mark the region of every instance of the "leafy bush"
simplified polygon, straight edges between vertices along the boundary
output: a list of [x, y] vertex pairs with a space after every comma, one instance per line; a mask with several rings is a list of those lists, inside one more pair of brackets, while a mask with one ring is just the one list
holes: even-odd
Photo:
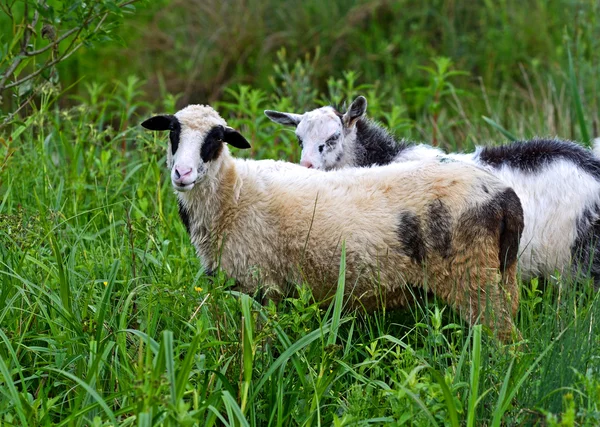
[[0, 6], [0, 27], [11, 30], [3, 32], [0, 48], [0, 95], [5, 102], [4, 111], [10, 111], [12, 116], [42, 94], [51, 91], [60, 91], [62, 81], [59, 76], [58, 66], [84, 47], [92, 47], [95, 43], [119, 40], [115, 30], [125, 14], [135, 11], [134, 4], [140, 0], [94, 0], [90, 1], [74, 0], [69, 2], [16, 0], [18, 1], [3, 1]]

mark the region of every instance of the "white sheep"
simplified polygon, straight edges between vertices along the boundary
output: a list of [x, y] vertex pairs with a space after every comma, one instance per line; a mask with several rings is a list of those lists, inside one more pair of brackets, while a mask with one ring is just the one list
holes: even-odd
[[346, 244], [346, 296], [349, 304], [372, 310], [384, 304], [388, 308], [401, 307], [412, 300], [409, 285], [426, 288], [458, 310], [471, 325], [478, 319], [493, 328], [501, 339], [509, 340], [519, 297], [516, 279], [516, 258], [520, 231], [523, 227], [521, 206], [514, 192], [490, 174], [460, 162], [410, 162], [378, 168], [352, 168], [332, 173], [309, 169], [283, 161], [235, 159], [231, 156], [225, 143], [237, 148], [248, 148], [249, 144], [241, 134], [230, 128], [214, 109], [208, 106], [191, 105], [173, 115], [154, 116], [141, 124], [150, 130], [170, 130], [167, 164], [173, 186], [177, 193], [181, 215], [204, 267], [210, 271], [218, 266], [235, 279], [242, 291], [251, 294], [265, 292], [273, 298], [286, 293], [286, 284], [306, 281], [318, 301], [325, 301], [335, 294], [342, 242]]
[[522, 204], [525, 224], [520, 244], [519, 265], [522, 278], [527, 279], [539, 276], [549, 277], [557, 271], [567, 274], [590, 274], [597, 287], [600, 282], [600, 143], [596, 139], [594, 151], [588, 150], [573, 142], [549, 139], [536, 139], [494, 147], [479, 147], [474, 153], [458, 154], [446, 154], [439, 149], [425, 144], [416, 144], [403, 140], [398, 141], [385, 129], [365, 117], [367, 100], [359, 95], [344, 114], [329, 105], [303, 114], [285, 113], [267, 110], [265, 114], [275, 122], [296, 127], [296, 134], [302, 148], [301, 165], [311, 168], [330, 170], [350, 166], [368, 166], [427, 159], [450, 158], [473, 164], [493, 174], [515, 190]]

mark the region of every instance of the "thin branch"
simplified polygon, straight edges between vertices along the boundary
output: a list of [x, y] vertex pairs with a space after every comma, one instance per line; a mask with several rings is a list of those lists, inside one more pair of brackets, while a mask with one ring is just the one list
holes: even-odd
[[[73, 46], [83, 28], [83, 26], [77, 29], [78, 30], [70, 45], [65, 50], [63, 54], [54, 60], [47, 62], [41, 67], [36, 71], [25, 77], [15, 82], [8, 84], [3, 89], [0, 84], [0, 90], [8, 89], [19, 85], [37, 76], [47, 69], [68, 58], [83, 45], [83, 41], [73, 48]], [[109, 14], [107, 11], [102, 17], [94, 30], [94, 32], [98, 30], [106, 18]]]
[[[26, 27], [21, 50], [0, 81], [0, 92], [19, 85], [41, 74], [44, 70], [57, 64], [70, 56], [84, 44], [80, 43], [73, 47], [80, 33], [86, 26], [101, 14], [96, 14], [92, 15], [93, 8], [89, 8], [89, 14], [83, 24], [68, 31], [55, 41], [40, 49], [27, 52], [27, 46], [31, 37], [32, 29], [38, 24], [39, 15], [36, 9], [32, 23], [29, 27]], [[7, 85], [6, 82], [12, 75], [25, 57], [30, 57], [38, 55], [58, 45], [73, 34], [75, 34], [75, 36], [63, 54], [54, 60], [47, 62], [40, 69], [21, 79]], [[94, 31], [97, 32], [109, 14], [109, 12], [105, 12], [102, 16]], [[140, 0], [128, 0], [117, 6], [121, 8], [137, 2]]]
[[[4, 85], [10, 76], [11, 76], [22, 61], [24, 57], [24, 53], [31, 37], [32, 31], [27, 28], [26, 25], [25, 32], [23, 38], [23, 42], [22, 46], [21, 51], [13, 63], [8, 69], [0, 82], [0, 92], [5, 89]], [[37, 9], [34, 14], [33, 20], [31, 26], [33, 28], [36, 26], [39, 18], [39, 14]]]
[[0, 129], [4, 129], [3, 128], [11, 123], [13, 118], [19, 113], [19, 111], [23, 109], [29, 102], [33, 100], [33, 99], [36, 94], [35, 90], [28, 98], [28, 99], [21, 103], [21, 105], [13, 112], [9, 114], [8, 115], [3, 121], [0, 125]]
[[83, 26], [79, 27], [75, 27], [68, 31], [59, 38], [55, 40], [55, 41], [40, 49], [26, 52], [27, 57], [28, 56], [35, 56], [40, 54], [56, 46], [71, 35], [82, 28]]
[[48, 68], [53, 66], [65, 59], [69, 57], [84, 44], [80, 43], [69, 52], [64, 54], [60, 57], [46, 64], [36, 71], [29, 75], [19, 80], [9, 84], [4, 87], [4, 89], [8, 89], [19, 85], [37, 76], [41, 73]]

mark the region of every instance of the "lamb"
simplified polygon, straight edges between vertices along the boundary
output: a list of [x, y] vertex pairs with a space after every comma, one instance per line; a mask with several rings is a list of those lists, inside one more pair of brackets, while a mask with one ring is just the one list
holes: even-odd
[[523, 206], [525, 224], [520, 243], [519, 265], [521, 277], [526, 280], [536, 277], [551, 278], [557, 271], [577, 277], [582, 274], [591, 276], [597, 289], [600, 281], [600, 142], [596, 139], [594, 151], [590, 151], [570, 141], [539, 139], [512, 143], [504, 146], [477, 148], [475, 152], [463, 154], [446, 154], [439, 149], [425, 144], [416, 144], [403, 140], [398, 141], [385, 129], [365, 117], [367, 100], [359, 95], [344, 114], [331, 107], [323, 107], [303, 114], [285, 113], [267, 110], [265, 114], [274, 122], [294, 126], [302, 149], [301, 165], [310, 168], [329, 170], [350, 166], [368, 166], [427, 159], [453, 159], [472, 164], [493, 174], [515, 190]]
[[276, 160], [245, 160], [232, 157], [226, 144], [241, 150], [251, 145], [209, 106], [191, 105], [172, 115], [155, 116], [141, 123], [146, 129], [171, 132], [166, 164], [179, 204], [179, 212], [205, 269], [212, 270], [219, 266], [235, 280], [241, 291], [253, 295], [265, 294], [275, 300], [287, 292], [289, 283], [308, 282], [317, 301], [326, 301], [335, 294], [342, 243], [346, 245], [346, 301], [349, 307], [360, 307], [371, 312], [384, 304], [388, 308], [403, 307], [412, 300], [410, 285], [427, 289], [451, 305], [471, 324], [479, 319], [495, 331], [501, 340], [509, 340], [514, 327], [512, 320], [519, 300], [516, 278], [516, 259], [523, 222], [521, 205], [514, 191], [486, 172], [459, 162], [409, 162], [376, 168], [351, 168], [334, 172], [326, 172]]

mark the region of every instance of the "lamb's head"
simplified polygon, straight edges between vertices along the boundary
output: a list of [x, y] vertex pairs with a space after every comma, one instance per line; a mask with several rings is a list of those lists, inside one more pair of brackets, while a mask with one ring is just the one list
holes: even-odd
[[275, 122], [285, 125], [296, 127], [296, 135], [302, 151], [300, 164], [305, 167], [326, 170], [334, 169], [346, 165], [345, 157], [351, 155], [356, 137], [356, 122], [366, 113], [367, 101], [365, 97], [358, 96], [343, 115], [331, 106], [319, 108], [302, 114], [289, 113], [266, 110], [265, 115]]
[[209, 106], [199, 105], [190, 105], [173, 115], [163, 115], [155, 116], [143, 122], [142, 126], [147, 129], [158, 131], [170, 130], [170, 138], [167, 156], [167, 166], [170, 170], [172, 185], [178, 191], [184, 192], [190, 190], [205, 177], [211, 168], [218, 168], [223, 152], [227, 150], [223, 144], [226, 143], [237, 148], [249, 148], [250, 144], [240, 133], [230, 127], [226, 123], [214, 109]]

